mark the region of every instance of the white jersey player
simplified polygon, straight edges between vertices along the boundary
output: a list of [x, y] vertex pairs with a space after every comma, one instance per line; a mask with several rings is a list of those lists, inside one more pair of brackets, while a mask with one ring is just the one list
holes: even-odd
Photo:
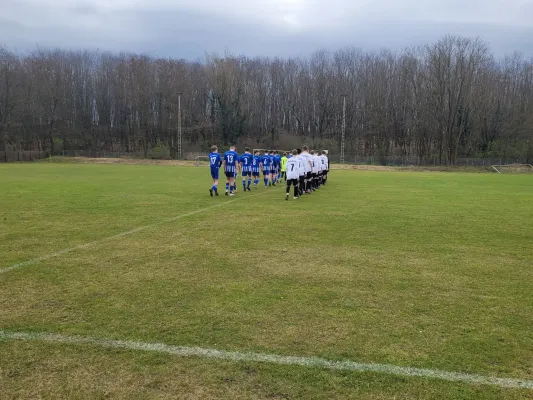
[[286, 195], [285, 199], [288, 200], [289, 198], [291, 185], [295, 186], [294, 187], [294, 199], [298, 199], [300, 193], [298, 188], [300, 176], [301, 166], [301, 162], [299, 158], [297, 150], [293, 150], [292, 153], [293, 157], [289, 158], [287, 162], [287, 171], [286, 169], [287, 177]]
[[317, 155], [314, 150], [311, 150], [311, 165], [312, 169], [311, 174], [311, 188], [313, 191], [317, 189], [319, 185], [318, 186], [319, 166], [319, 160]]
[[323, 163], [324, 169], [322, 175], [322, 184], [326, 184], [327, 180], [327, 176], [329, 171], [329, 160], [326, 154], [326, 152], [324, 149], [322, 152], [321, 158]]
[[299, 172], [299, 184], [298, 189], [301, 197], [302, 194], [303, 196], [303, 192], [305, 185], [305, 177], [306, 173], [305, 171], [303, 158], [301, 156], [301, 149], [297, 149], [297, 156], [292, 156], [298, 160]]
[[299, 156], [301, 157], [304, 164], [305, 178], [305, 185], [303, 190], [307, 193], [311, 193], [311, 185], [310, 185], [312, 169], [311, 162], [311, 156], [308, 151], [309, 149], [307, 146], [303, 146], [301, 155]]

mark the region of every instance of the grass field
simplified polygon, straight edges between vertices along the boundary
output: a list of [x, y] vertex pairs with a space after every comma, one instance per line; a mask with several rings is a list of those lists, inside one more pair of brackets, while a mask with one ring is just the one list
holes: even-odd
[[[332, 171], [329, 184], [312, 195], [286, 203], [281, 187], [238, 193], [235, 198], [210, 198], [208, 168], [137, 165], [90, 165], [41, 163], [0, 165], [0, 331], [57, 334], [225, 350], [385, 364], [526, 380], [533, 380], [533, 179], [532, 175], [351, 171]], [[336, 399], [532, 399], [533, 390], [447, 381], [438, 378], [397, 376], [387, 373], [349, 371], [250, 361], [231, 361], [107, 347], [89, 343], [58, 343], [39, 340], [16, 340], [0, 337], [0, 399], [60, 398], [77, 399], [119, 398]]]

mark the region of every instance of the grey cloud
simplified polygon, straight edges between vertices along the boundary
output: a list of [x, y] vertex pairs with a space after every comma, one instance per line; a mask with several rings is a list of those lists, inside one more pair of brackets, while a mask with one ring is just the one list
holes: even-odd
[[[301, 8], [303, 3], [287, 8], [301, 26], [285, 27], [281, 22], [274, 24], [272, 15], [262, 21], [259, 14], [247, 19], [242, 12], [236, 16], [227, 11], [222, 15], [209, 9], [170, 6], [158, 9], [158, 1], [154, 0], [152, 6], [141, 10], [133, 6], [112, 10], [104, 10], [88, 0], [71, 2], [62, 6], [52, 6], [42, 2], [30, 7], [21, 0], [0, 0], [4, 5], [0, 14], [0, 43], [19, 50], [35, 49], [36, 45], [74, 49], [93, 49], [134, 52], [166, 57], [198, 58], [209, 52], [223, 53], [226, 49], [235, 54], [277, 56], [305, 55], [322, 48], [336, 49], [346, 46], [354, 46], [366, 50], [397, 49], [430, 43], [448, 33], [479, 37], [488, 42], [497, 57], [518, 50], [529, 56], [533, 56], [533, 25], [523, 21], [533, 21], [533, 6], [530, 2], [521, 6], [516, 5], [498, 20], [493, 17], [498, 14], [495, 0], [471, 0], [454, 19], [453, 5], [460, 0], [434, 0], [428, 3], [386, 0], [363, 1], [329, 0], [327, 9], [316, 0], [304, 4], [307, 8]], [[481, 7], [489, 22], [476, 21], [474, 17]], [[522, 17], [511, 18], [517, 11]], [[419, 6], [424, 3], [432, 6]]]

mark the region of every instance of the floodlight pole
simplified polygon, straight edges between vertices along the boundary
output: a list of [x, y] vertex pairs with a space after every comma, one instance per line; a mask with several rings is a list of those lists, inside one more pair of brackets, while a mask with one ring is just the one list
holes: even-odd
[[343, 99], [343, 115], [342, 119], [341, 136], [341, 146], [340, 161], [343, 165], [345, 162], [345, 138], [346, 118], [346, 94], [341, 94], [341, 95]]
[[178, 94], [178, 159], [181, 160], [182, 158], [182, 131], [181, 110], [181, 99], [182, 91], [176, 94]]

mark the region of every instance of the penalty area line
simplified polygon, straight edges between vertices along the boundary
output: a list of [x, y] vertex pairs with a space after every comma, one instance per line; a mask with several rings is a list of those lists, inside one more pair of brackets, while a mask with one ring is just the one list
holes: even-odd
[[253, 197], [267, 193], [263, 192], [261, 193], [253, 194], [237, 198], [187, 213], [178, 215], [171, 218], [162, 220], [156, 223], [139, 227], [126, 231], [103, 238], [61, 250], [32, 259], [12, 265], [8, 267], [0, 269], [0, 274], [6, 273], [18, 269], [25, 267], [78, 250], [84, 249], [104, 243], [108, 241], [137, 233], [159, 225], [168, 223], [206, 211], [219, 207], [247, 198]]
[[408, 377], [417, 377], [449, 381], [475, 385], [490, 385], [504, 388], [527, 389], [533, 389], [533, 380], [505, 378], [439, 370], [404, 367], [386, 364], [368, 363], [362, 363], [351, 361], [337, 361], [314, 357], [284, 356], [262, 353], [227, 351], [217, 349], [168, 345], [160, 343], [148, 343], [132, 341], [103, 339], [80, 336], [70, 336], [58, 334], [21, 332], [9, 332], [0, 330], [0, 340], [11, 340], [34, 341], [71, 344], [85, 344], [107, 348], [111, 348], [162, 353], [185, 357], [196, 357], [234, 361], [256, 362], [283, 365], [289, 365], [358, 372], [369, 372]]

